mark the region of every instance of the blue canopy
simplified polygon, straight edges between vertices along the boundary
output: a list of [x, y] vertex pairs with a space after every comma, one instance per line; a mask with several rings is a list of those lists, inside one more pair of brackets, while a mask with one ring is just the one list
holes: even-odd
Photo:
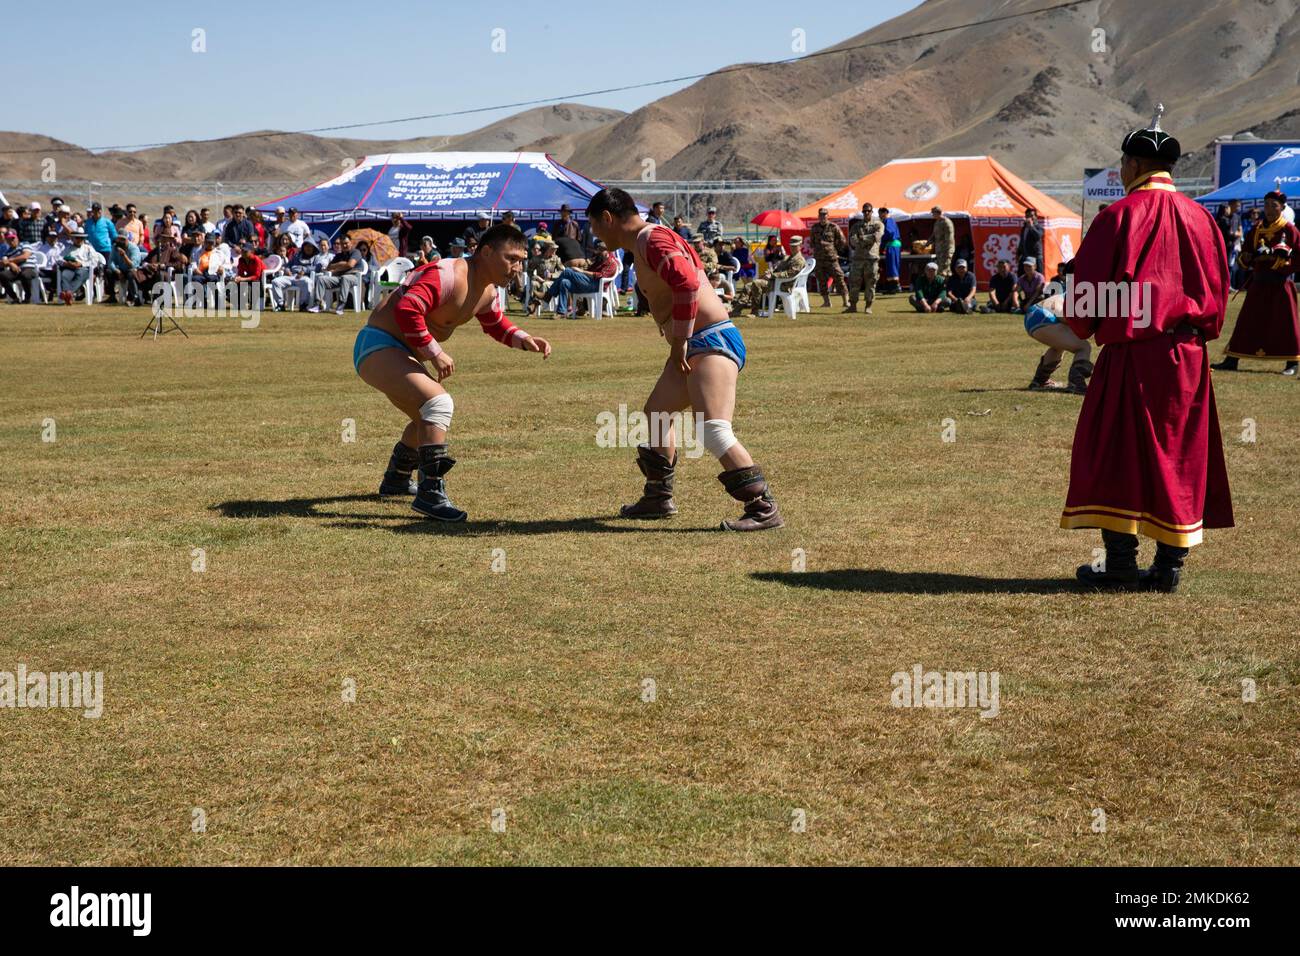
[[1209, 207], [1216, 207], [1233, 199], [1240, 200], [1243, 208], [1262, 207], [1264, 198], [1268, 192], [1279, 189], [1288, 196], [1288, 205], [1295, 207], [1300, 205], [1300, 147], [1287, 147], [1278, 150], [1265, 162], [1254, 169], [1252, 177], [1248, 180], [1244, 177], [1213, 192], [1197, 197], [1196, 201]]
[[277, 206], [296, 207], [302, 219], [309, 223], [338, 223], [349, 220], [389, 219], [396, 211], [413, 221], [472, 220], [485, 213], [498, 220], [500, 211], [513, 210], [521, 222], [531, 218], [554, 219], [562, 203], [569, 205], [575, 218], [583, 218], [590, 198], [603, 187], [554, 161], [548, 154], [535, 152], [426, 152], [368, 156], [341, 175], [299, 192], [257, 204], [262, 213], [273, 213]]

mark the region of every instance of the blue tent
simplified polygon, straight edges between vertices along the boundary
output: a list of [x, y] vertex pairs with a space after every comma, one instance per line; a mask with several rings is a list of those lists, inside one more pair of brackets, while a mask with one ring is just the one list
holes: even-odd
[[1265, 194], [1278, 188], [1288, 196], [1288, 205], [1300, 209], [1300, 147], [1287, 147], [1278, 150], [1267, 161], [1255, 168], [1250, 179], [1244, 177], [1213, 192], [1197, 197], [1196, 201], [1210, 208], [1215, 208], [1232, 199], [1241, 200], [1242, 208], [1262, 207]]
[[265, 214], [273, 213], [277, 206], [296, 207], [304, 221], [311, 223], [340, 223], [350, 220], [388, 219], [396, 211], [413, 221], [473, 220], [486, 211], [495, 220], [502, 211], [513, 210], [522, 222], [532, 218], [555, 219], [561, 204], [569, 204], [575, 218], [583, 218], [590, 197], [602, 188], [599, 184], [563, 166], [543, 152], [426, 152], [368, 156], [342, 174], [308, 189], [256, 205]]

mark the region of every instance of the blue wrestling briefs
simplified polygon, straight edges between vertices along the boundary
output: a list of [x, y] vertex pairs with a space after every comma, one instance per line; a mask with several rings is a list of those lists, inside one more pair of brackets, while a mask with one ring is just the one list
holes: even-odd
[[743, 369], [746, 361], [746, 349], [742, 336], [732, 321], [724, 320], [696, 332], [688, 339], [686, 353], [687, 358], [700, 354], [721, 354], [733, 360], [739, 369]]
[[1035, 330], [1047, 325], [1059, 323], [1059, 318], [1052, 312], [1037, 304], [1029, 307], [1024, 320], [1025, 333], [1032, 335]]
[[415, 355], [407, 345], [386, 331], [370, 325], [364, 325], [360, 330], [356, 338], [354, 346], [354, 368], [359, 372], [360, 365], [365, 358], [375, 351], [388, 348], [399, 348], [410, 354]]

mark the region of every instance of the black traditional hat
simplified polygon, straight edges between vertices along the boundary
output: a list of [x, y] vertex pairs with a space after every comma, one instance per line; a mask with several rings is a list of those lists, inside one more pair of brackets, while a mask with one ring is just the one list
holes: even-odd
[[1181, 147], [1177, 139], [1160, 129], [1160, 119], [1165, 110], [1163, 104], [1157, 104], [1150, 126], [1133, 130], [1125, 136], [1121, 146], [1123, 154], [1142, 159], [1156, 159], [1173, 164], [1178, 160], [1181, 154]]

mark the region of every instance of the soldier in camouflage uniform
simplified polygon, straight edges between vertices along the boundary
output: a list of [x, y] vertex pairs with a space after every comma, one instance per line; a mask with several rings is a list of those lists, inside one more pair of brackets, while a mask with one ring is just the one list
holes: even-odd
[[563, 264], [556, 252], [556, 245], [550, 241], [544, 241], [538, 245], [539, 254], [528, 259], [525, 266], [525, 270], [531, 278], [532, 292], [529, 308], [529, 315], [535, 315], [544, 299], [550, 281], [559, 275], [563, 270]]
[[873, 218], [873, 208], [870, 203], [864, 203], [861, 214], [856, 214], [852, 217], [849, 229], [849, 245], [851, 252], [850, 272], [848, 281], [849, 303], [843, 312], [856, 314], [859, 292], [863, 293], [865, 301], [865, 314], [872, 314], [872, 308], [878, 276], [878, 264], [884, 228], [880, 220]]
[[823, 307], [829, 307], [832, 280], [840, 294], [847, 309], [847, 292], [844, 274], [839, 263], [839, 253], [847, 247], [838, 227], [829, 220], [827, 210], [823, 207], [819, 212], [818, 222], [813, 225], [810, 231], [810, 237], [816, 262], [815, 271], [823, 297]]
[[802, 236], [791, 236], [789, 247], [789, 255], [775, 264], [764, 279], [756, 279], [749, 283], [743, 291], [738, 293], [731, 313], [733, 317], [740, 315], [747, 306], [753, 315], [758, 315], [775, 279], [788, 279], [798, 275], [805, 267], [806, 263], [800, 251]]
[[706, 245], [704, 236], [697, 234], [692, 241], [694, 249], [699, 256], [707, 277], [711, 281], [718, 276], [720, 270], [718, 257], [711, 245]]
[[944, 216], [940, 207], [936, 206], [931, 209], [935, 222], [932, 235], [933, 251], [938, 269], [939, 278], [945, 281], [950, 276], [955, 243], [954, 227], [952, 221]]

